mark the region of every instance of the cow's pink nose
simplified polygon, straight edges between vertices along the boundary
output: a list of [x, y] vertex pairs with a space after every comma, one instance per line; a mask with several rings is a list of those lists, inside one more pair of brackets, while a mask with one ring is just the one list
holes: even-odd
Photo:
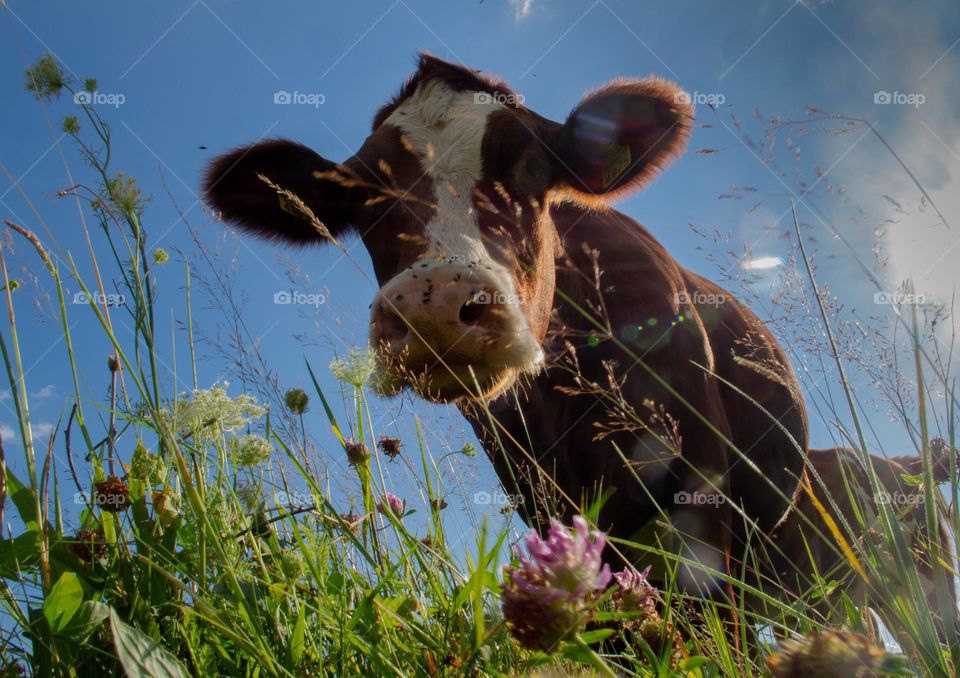
[[433, 268], [412, 268], [397, 276], [381, 289], [374, 301], [371, 320], [371, 338], [373, 345], [396, 356], [404, 354], [407, 362], [432, 363], [446, 354], [459, 362], [476, 362], [501, 340], [510, 341], [503, 333], [515, 331], [520, 309], [516, 301], [493, 276], [466, 266], [446, 266]]

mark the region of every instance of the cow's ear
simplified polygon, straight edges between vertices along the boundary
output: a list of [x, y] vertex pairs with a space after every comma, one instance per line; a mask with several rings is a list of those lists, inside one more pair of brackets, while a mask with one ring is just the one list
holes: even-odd
[[339, 174], [340, 166], [323, 158], [309, 148], [291, 141], [278, 139], [265, 141], [236, 149], [213, 160], [208, 167], [203, 180], [203, 195], [210, 206], [221, 213], [224, 219], [256, 235], [274, 240], [300, 245], [323, 241], [324, 234], [289, 194], [296, 196], [335, 238], [353, 225], [356, 212], [364, 203], [363, 191], [331, 177]]
[[613, 199], [643, 186], [683, 151], [693, 125], [693, 109], [689, 96], [673, 83], [655, 78], [640, 80], [617, 80], [588, 95], [577, 105], [555, 137], [554, 150], [558, 174], [565, 187], [585, 198]]

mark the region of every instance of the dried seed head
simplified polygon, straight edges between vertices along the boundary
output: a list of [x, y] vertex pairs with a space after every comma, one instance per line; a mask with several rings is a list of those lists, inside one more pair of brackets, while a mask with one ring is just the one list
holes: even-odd
[[378, 442], [378, 448], [392, 460], [401, 454], [401, 443], [400, 439], [386, 436], [381, 436]]
[[287, 391], [284, 397], [285, 403], [290, 412], [297, 415], [301, 415], [307, 412], [309, 403], [309, 396], [302, 388], [294, 388]]
[[107, 480], [102, 481], [95, 484], [94, 501], [95, 505], [103, 510], [114, 513], [120, 512], [126, 509], [129, 505], [129, 489], [127, 483], [114, 476], [110, 476]]

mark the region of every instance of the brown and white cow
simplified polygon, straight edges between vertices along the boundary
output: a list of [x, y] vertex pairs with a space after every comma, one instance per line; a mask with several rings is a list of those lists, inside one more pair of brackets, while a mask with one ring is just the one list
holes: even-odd
[[[291, 140], [270, 140], [237, 149], [213, 161], [205, 177], [204, 195], [224, 219], [260, 236], [303, 246], [354, 232], [364, 241], [380, 286], [372, 303], [370, 338], [380, 357], [379, 389], [390, 394], [408, 387], [429, 400], [456, 403], [473, 425], [508, 492], [517, 494], [523, 517], [535, 525], [546, 515], [568, 514], [604, 497], [597, 524], [615, 537], [665, 546], [716, 571], [738, 571], [748, 534], [769, 535], [787, 514], [805, 466], [807, 418], [799, 387], [785, 355], [762, 321], [717, 285], [681, 267], [645, 227], [606, 204], [640, 189], [683, 150], [693, 126], [693, 109], [677, 85], [657, 78], [616, 80], [585, 96], [562, 124], [527, 109], [505, 83], [425, 54], [399, 94], [376, 114], [369, 137], [353, 156], [338, 164]], [[718, 586], [700, 567], [685, 570], [684, 584], [700, 590]], [[262, 181], [262, 177], [302, 198], [303, 208]]]

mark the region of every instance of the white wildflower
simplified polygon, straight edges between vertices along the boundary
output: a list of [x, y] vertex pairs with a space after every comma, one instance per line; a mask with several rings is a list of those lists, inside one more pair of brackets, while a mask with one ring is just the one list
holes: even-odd
[[205, 390], [195, 390], [190, 398], [185, 394], [162, 413], [177, 433], [184, 436], [190, 435], [195, 439], [205, 439], [215, 435], [234, 431], [263, 416], [267, 412], [266, 408], [258, 404], [253, 397], [243, 394], [232, 400], [226, 393], [227, 381]]
[[252, 434], [238, 436], [233, 440], [235, 447], [236, 463], [241, 466], [252, 467], [264, 462], [269, 458], [272, 452], [272, 448], [268, 440], [261, 436]]
[[368, 348], [351, 348], [345, 359], [334, 359], [329, 366], [334, 376], [340, 381], [352, 385], [357, 388], [361, 388], [375, 371], [377, 365], [375, 353]]

